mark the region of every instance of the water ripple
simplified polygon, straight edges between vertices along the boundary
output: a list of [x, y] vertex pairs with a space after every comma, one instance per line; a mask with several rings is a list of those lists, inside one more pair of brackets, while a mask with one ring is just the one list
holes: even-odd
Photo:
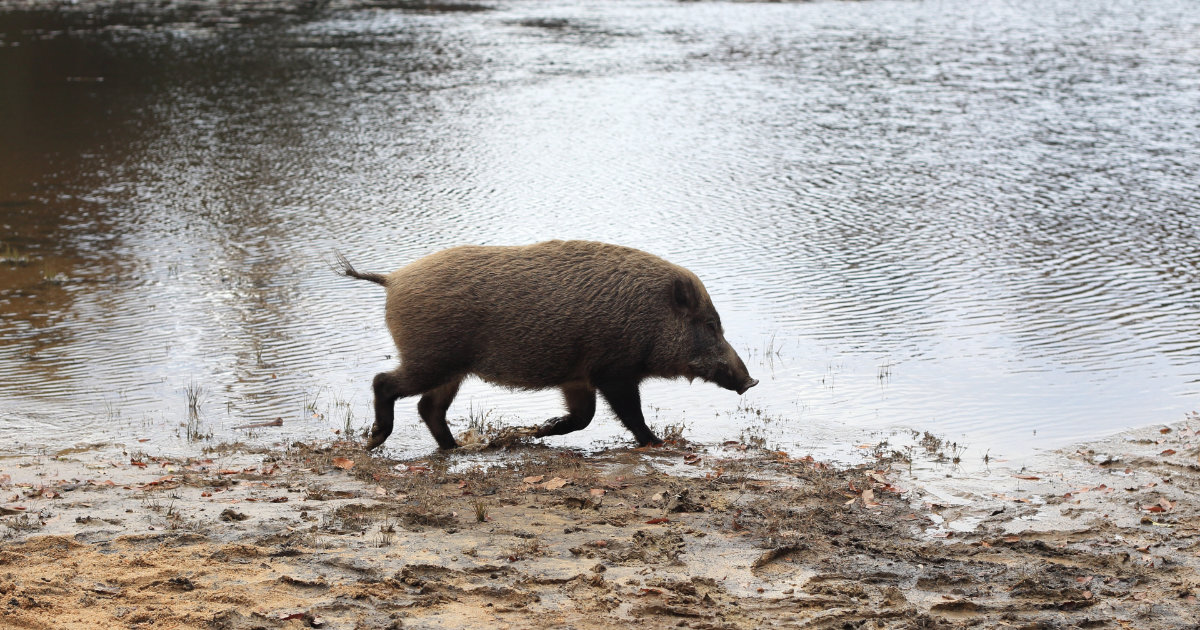
[[[382, 321], [382, 291], [333, 275], [327, 263], [336, 248], [365, 270], [387, 271], [441, 248], [464, 243], [519, 244], [550, 238], [590, 238], [639, 246], [696, 270], [717, 302], [732, 340], [765, 381], [743, 401], [783, 418], [782, 439], [803, 443], [807, 425], [870, 427], [901, 425], [965, 435], [998, 451], [1027, 449], [1137, 424], [1175, 420], [1200, 394], [1200, 182], [1200, 60], [1193, 37], [1200, 25], [1189, 2], [890, 2], [767, 4], [555, 0], [470, 12], [345, 11], [289, 26], [187, 34], [87, 32], [35, 39], [0, 25], [2, 66], [27, 68], [26, 75], [0, 74], [0, 93], [24, 95], [0, 103], [0, 240], [29, 254], [32, 265], [0, 268], [0, 424], [44, 440], [100, 435], [176, 444], [187, 421], [187, 389], [203, 386], [202, 429], [228, 440], [247, 419], [283, 418], [290, 438], [367, 425], [370, 377], [397, 360]], [[736, 398], [711, 386], [653, 382], [646, 394], [659, 423], [687, 422], [698, 439], [737, 437]], [[530, 423], [559, 412], [555, 393], [529, 395], [469, 383], [450, 414], [457, 419], [484, 407]], [[412, 430], [392, 438], [398, 449], [428, 449], [428, 438], [403, 402]], [[572, 444], [621, 436], [619, 425], [602, 422]], [[25, 81], [24, 77], [105, 77], [101, 82]]]

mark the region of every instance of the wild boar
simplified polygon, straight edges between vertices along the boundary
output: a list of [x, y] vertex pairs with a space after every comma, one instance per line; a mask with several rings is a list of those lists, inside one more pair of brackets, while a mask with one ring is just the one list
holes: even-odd
[[742, 394], [757, 383], [723, 335], [721, 320], [699, 278], [686, 269], [634, 248], [584, 241], [551, 241], [527, 246], [462, 246], [434, 253], [388, 275], [358, 272], [339, 253], [340, 273], [386, 287], [386, 323], [399, 352], [400, 367], [373, 377], [375, 419], [366, 448], [379, 447], [393, 430], [395, 400], [419, 394], [418, 412], [442, 450], [459, 446], [446, 424], [446, 413], [464, 378], [472, 374], [490, 383], [529, 390], [560, 388], [568, 411], [531, 431], [536, 436], [560, 435], [586, 428], [595, 414], [597, 390], [640, 445], [662, 444], [644, 422], [638, 385], [647, 377], [702, 379]]

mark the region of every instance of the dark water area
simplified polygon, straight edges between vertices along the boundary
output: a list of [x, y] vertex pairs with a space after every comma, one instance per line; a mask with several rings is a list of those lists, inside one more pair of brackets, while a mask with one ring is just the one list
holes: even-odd
[[[603, 240], [641, 248], [693, 269], [705, 282], [733, 343], [762, 384], [741, 397], [704, 383], [651, 382], [643, 393], [652, 426], [684, 423], [688, 438], [711, 441], [757, 437], [786, 450], [851, 451], [867, 432], [900, 427], [933, 431], [982, 451], [1017, 455], [1135, 426], [1178, 420], [1200, 406], [1200, 21], [1193, 2], [1070, 1], [723, 3], [558, 0], [436, 5], [275, 5], [254, 13], [144, 10], [0, 11], [0, 426], [14, 446], [109, 441], [173, 448], [206, 441], [303, 439], [370, 424], [370, 378], [397, 360], [382, 321], [382, 290], [333, 275], [328, 263], [339, 249], [362, 270], [390, 271], [427, 253], [458, 244], [524, 244], [557, 237]], [[510, 392], [475, 381], [467, 383], [450, 413], [456, 432], [473, 416], [512, 425], [534, 424], [561, 412], [557, 393]], [[418, 454], [434, 447], [410, 400], [401, 402], [389, 448]], [[606, 410], [587, 431], [548, 441], [583, 446], [625, 442], [628, 435]], [[232, 427], [277, 418], [284, 426], [247, 433]], [[189, 393], [199, 412], [189, 423]]]

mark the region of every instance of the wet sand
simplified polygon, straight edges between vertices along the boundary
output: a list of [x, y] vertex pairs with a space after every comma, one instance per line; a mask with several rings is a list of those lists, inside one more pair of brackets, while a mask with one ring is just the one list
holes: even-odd
[[905, 457], [881, 444], [868, 464], [844, 468], [733, 443], [709, 447], [681, 442], [658, 449], [616, 449], [590, 455], [521, 442], [494, 449], [400, 461], [368, 455], [355, 443], [299, 444], [268, 451], [225, 445], [187, 459], [169, 459], [100, 444], [0, 461], [0, 617], [12, 628], [181, 627], [211, 628], [554, 627], [603, 628], [635, 623], [649, 627], [756, 628], [766, 624], [802, 627], [1193, 627], [1200, 585], [1197, 416], [1170, 427], [1153, 427], [1039, 458], [1021, 471], [994, 468], [983, 475], [912, 476]]

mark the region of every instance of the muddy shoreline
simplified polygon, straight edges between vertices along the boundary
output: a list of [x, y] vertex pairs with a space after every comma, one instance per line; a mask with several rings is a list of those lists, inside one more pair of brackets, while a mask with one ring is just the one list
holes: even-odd
[[1197, 461], [1200, 419], [1194, 416], [1171, 427], [1153, 427], [1037, 458], [1020, 471], [994, 467], [983, 474], [916, 475], [901, 453], [882, 449], [864, 466], [844, 467], [733, 443], [710, 447], [681, 441], [660, 449], [615, 449], [587, 455], [530, 442], [404, 461], [366, 455], [358, 443], [296, 444], [273, 451], [226, 444], [188, 458], [170, 458], [102, 445], [7, 458], [0, 465], [0, 616], [13, 628], [178, 627], [212, 628], [549, 627], [603, 628], [635, 623], [704, 628], [750, 628], [768, 623], [800, 627], [1191, 627], [1200, 587], [1200, 465]]

